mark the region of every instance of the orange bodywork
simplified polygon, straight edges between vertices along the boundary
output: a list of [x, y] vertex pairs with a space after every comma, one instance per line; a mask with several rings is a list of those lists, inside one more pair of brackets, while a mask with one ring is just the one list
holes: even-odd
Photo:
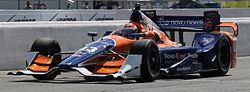
[[224, 22], [216, 26], [221, 27], [229, 27], [233, 28], [234, 32], [234, 35], [233, 36], [237, 37], [239, 32], [238, 27], [239, 26], [235, 23], [229, 22]]
[[40, 54], [39, 54], [35, 60], [34, 61], [35, 63], [44, 64], [51, 64], [52, 63], [52, 59]]
[[52, 58], [49, 58], [43, 55], [39, 54], [38, 54], [36, 58], [34, 59], [32, 63], [27, 69], [28, 69], [32, 71], [40, 71], [41, 72], [48, 71], [50, 67], [49, 65], [52, 63]]
[[[169, 39], [168, 38], [165, 34], [157, 29], [150, 26], [149, 25], [145, 27], [142, 23], [134, 22], [131, 23], [135, 24], [138, 29], [139, 34], [140, 33], [144, 33], [147, 35], [144, 37], [140, 37], [140, 39], [149, 39], [156, 40], [155, 35], [158, 35], [160, 39], [158, 40], [160, 41], [156, 41], [158, 46], [159, 47], [163, 47], [178, 46], [178, 44], [174, 42]], [[95, 73], [99, 73], [110, 74], [115, 73], [119, 71], [121, 66], [122, 66], [125, 60], [125, 58], [122, 58], [117, 55], [110, 55], [104, 60], [98, 59], [94, 59], [97, 60], [97, 65], [95, 69]], [[105, 37], [113, 39], [116, 43], [116, 45], [112, 50], [117, 53], [128, 53], [132, 44], [133, 43], [137, 40], [135, 39], [129, 39], [118, 35], [121, 33], [120, 30], [115, 30], [117, 31], [114, 31], [108, 36]], [[93, 61], [92, 59], [91, 61]]]
[[118, 57], [117, 55], [111, 55], [107, 57], [106, 58], [104, 61], [98, 61], [97, 64], [95, 71], [95, 73], [114, 73], [118, 72], [118, 71], [124, 62], [125, 60], [125, 58]]
[[[102, 59], [98, 59], [96, 68], [95, 69], [95, 73], [106, 73], [104, 74], [110, 73], [110, 74], [118, 72], [118, 71], [124, 62], [125, 60], [125, 58], [118, 57], [118, 55], [111, 55], [107, 57], [103, 60]], [[120, 36], [114, 35], [109, 35], [111, 36], [107, 36], [107, 37], [112, 39], [116, 41], [114, 42], [117, 42], [115, 48], [111, 49], [115, 52], [118, 53], [127, 53], [130, 49], [132, 43], [136, 41], [136, 39], [130, 39], [124, 38]], [[127, 40], [124, 40], [125, 39]]]
[[124, 53], [129, 51], [132, 43], [133, 43], [137, 40], [135, 39], [129, 39], [119, 36], [115, 35], [111, 35], [106, 37], [113, 39], [116, 43], [116, 44], [115, 48], [111, 49], [117, 53]]
[[41, 65], [35, 64], [30, 65], [27, 69], [32, 70], [30, 71], [34, 71], [45, 72], [49, 70], [49, 66]]
[[[145, 26], [144, 27], [142, 23], [135, 22], [131, 22], [134, 24], [135, 24], [138, 29], [138, 32], [143, 33], [147, 34], [146, 35], [145, 37], [140, 37], [140, 39], [151, 39], [156, 41], [159, 48], [164, 47], [169, 47], [178, 46], [178, 44], [177, 43], [172, 41], [162, 32], [157, 29], [150, 26], [149, 25]], [[111, 73], [115, 73], [119, 71], [121, 67], [125, 60], [125, 58], [118, 57], [117, 55], [111, 55], [106, 58], [106, 60], [102, 60], [98, 59], [97, 62], [98, 62], [96, 67], [95, 69], [95, 73], [105, 73], [103, 74]], [[116, 31], [115, 31], [108, 36], [107, 37], [112, 39], [115, 40], [116, 44], [116, 45], [112, 50], [118, 53], [125, 53], [129, 52], [131, 45], [137, 40], [135, 39], [130, 39], [120, 36], [116, 35], [120, 33], [120, 31], [118, 30]], [[232, 35], [226, 32], [220, 31], [214, 31], [210, 33], [222, 33], [226, 35], [227, 35], [230, 40], [232, 53], [231, 64], [231, 68], [235, 67], [236, 65], [236, 55], [237, 57], [236, 50], [233, 49], [236, 48], [236, 43], [233, 41], [237, 40], [236, 37], [238, 34], [238, 28], [237, 24], [233, 23], [222, 23], [217, 27], [232, 27], [234, 30], [234, 35]], [[160, 39], [159, 38], [157, 42], [156, 40], [156, 35], [158, 35]]]
[[212, 33], [220, 33], [224, 34], [229, 38], [231, 47], [233, 47], [231, 49], [232, 53], [231, 62], [231, 66], [229, 67], [233, 68], [236, 67], [237, 57], [236, 59], [237, 55], [237, 49], [236, 51], [237, 46], [237, 42], [238, 30], [238, 25], [236, 23], [226, 22], [224, 23], [222, 23], [216, 26], [221, 27], [229, 27], [233, 28], [234, 32], [234, 33], [232, 36], [230, 33], [221, 31], [212, 31]]

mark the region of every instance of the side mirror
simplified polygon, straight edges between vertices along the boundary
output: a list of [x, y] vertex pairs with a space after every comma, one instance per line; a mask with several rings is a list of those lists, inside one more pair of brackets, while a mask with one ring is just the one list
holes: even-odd
[[98, 32], [88, 32], [88, 36], [91, 36], [92, 37], [92, 41], [94, 41], [94, 37], [98, 35]]

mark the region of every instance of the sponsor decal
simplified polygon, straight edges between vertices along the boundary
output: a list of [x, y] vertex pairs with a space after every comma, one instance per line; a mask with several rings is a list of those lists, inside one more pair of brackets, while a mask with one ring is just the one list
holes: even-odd
[[36, 19], [15, 19], [14, 22], [18, 22], [27, 21], [36, 21]]
[[[176, 59], [180, 59], [181, 55], [180, 53], [176, 53], [175, 55]], [[183, 57], [184, 55], [182, 55], [182, 59]], [[186, 57], [187, 56], [185, 56], [185, 57]]]
[[110, 20], [114, 20], [114, 18], [110, 17], [108, 18], [95, 18], [95, 21], [99, 21]]
[[176, 71], [185, 71], [193, 69], [190, 67], [181, 67], [176, 69], [178, 70]]
[[77, 21], [77, 19], [75, 18], [57, 18], [56, 22], [57, 21]]
[[84, 54], [88, 53], [89, 54], [93, 53], [99, 49], [97, 47], [93, 47], [93, 46], [88, 48], [88, 46], [85, 46], [85, 47], [81, 49], [76, 53], [75, 52], [74, 56], [78, 56], [79, 57]]
[[186, 27], [184, 26], [189, 27], [203, 27], [204, 21], [203, 17], [193, 17], [189, 16], [191, 17], [183, 16], [159, 16], [157, 22], [158, 25], [163, 26], [169, 26], [176, 27], [180, 26], [181, 27]]
[[195, 53], [188, 53], [182, 54], [178, 52], [173, 54], [164, 53], [164, 58], [167, 59], [182, 59], [188, 56], [192, 55], [192, 58], [198, 58], [198, 55]]
[[182, 59], [186, 57], [187, 57], [188, 54], [181, 54], [177, 52], [177, 53], [172, 54], [164, 53], [164, 58], [167, 59]]
[[21, 19], [14, 19], [14, 22], [18, 22], [27, 21], [35, 21], [37, 20], [32, 18], [28, 18], [25, 16]]
[[185, 21], [181, 20], [165, 20], [163, 21], [159, 21], [157, 22], [161, 25], [203, 25], [204, 21], [203, 23], [203, 20], [189, 20]]

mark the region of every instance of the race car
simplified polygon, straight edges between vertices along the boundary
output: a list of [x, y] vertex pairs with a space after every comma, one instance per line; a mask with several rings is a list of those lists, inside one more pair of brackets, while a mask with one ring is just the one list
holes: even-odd
[[[203, 16], [157, 16], [155, 10], [151, 11], [142, 11], [137, 7], [132, 12], [129, 23], [125, 24], [122, 29], [112, 31], [112, 32], [107, 31], [103, 37], [95, 41], [94, 40], [94, 36], [98, 36], [96, 32], [89, 32], [88, 35], [92, 37], [93, 42], [86, 44], [80, 49], [76, 51], [70, 51], [62, 52], [59, 43], [55, 40], [51, 38], [44, 38], [36, 39], [27, 55], [26, 69], [13, 73], [10, 72], [9, 75], [30, 75], [39, 80], [52, 80], [56, 78], [56, 76], [66, 71], [77, 71], [87, 79], [114, 79], [123, 80], [127, 79], [134, 80], [138, 82], [151, 82], [158, 78], [159, 74], [174, 75], [181, 75], [198, 73], [202, 76], [208, 77], [213, 76], [224, 76], [229, 70], [229, 68], [234, 68], [236, 65], [238, 27], [236, 23], [220, 22], [220, 16], [218, 11], [205, 11]], [[196, 32], [191, 46], [185, 46], [183, 39], [183, 32]], [[220, 30], [221, 27], [230, 27], [234, 30], [233, 33], [225, 32]], [[175, 32], [179, 31], [179, 38], [180, 42], [175, 42]], [[62, 55], [69, 54], [69, 56], [62, 59]], [[170, 36], [165, 32], [170, 31]]]

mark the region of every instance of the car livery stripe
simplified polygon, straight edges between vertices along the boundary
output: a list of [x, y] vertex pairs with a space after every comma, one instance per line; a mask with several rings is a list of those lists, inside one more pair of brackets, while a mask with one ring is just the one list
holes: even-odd
[[96, 57], [101, 54], [105, 51], [109, 49], [113, 49], [111, 48], [115, 47], [115, 41], [112, 39], [106, 38], [102, 38], [98, 40], [89, 44], [84, 45], [81, 49], [76, 52], [68, 58], [61, 62], [59, 65], [60, 68], [65, 68], [78, 67], [79, 64], [86, 62], [91, 59]]

